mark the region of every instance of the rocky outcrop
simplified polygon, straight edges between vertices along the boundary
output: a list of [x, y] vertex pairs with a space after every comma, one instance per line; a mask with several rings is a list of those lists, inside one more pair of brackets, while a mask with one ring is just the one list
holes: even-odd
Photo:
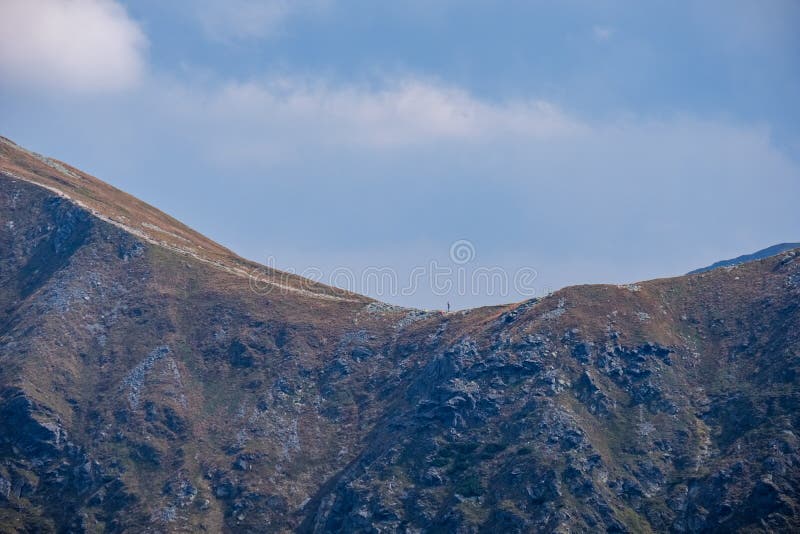
[[[7, 504], [19, 512], [35, 507], [33, 503], [43, 506], [54, 528], [61, 531], [85, 531], [87, 527], [85, 510], [94, 509], [97, 516], [106, 520], [108, 529], [114, 532], [117, 522], [114, 518], [135, 503], [136, 498], [127, 491], [121, 479], [92, 458], [84, 448], [71, 441], [67, 432], [51, 410], [30, 398], [21, 389], [7, 388], [0, 393], [0, 474], [0, 494]], [[36, 530], [42, 526], [40, 518], [20, 513], [22, 530]]]

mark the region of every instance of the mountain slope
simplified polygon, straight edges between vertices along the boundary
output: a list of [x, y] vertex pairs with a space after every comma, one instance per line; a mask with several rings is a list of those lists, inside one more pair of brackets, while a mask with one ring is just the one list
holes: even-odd
[[0, 168], [7, 178], [16, 179], [35, 184], [50, 191], [76, 205], [96, 218], [119, 228], [143, 241], [245, 277], [250, 277], [255, 271], [259, 284], [280, 286], [283, 290], [306, 291], [322, 296], [354, 299], [360, 301], [370, 300], [358, 295], [350, 294], [285, 273], [276, 273], [267, 268], [244, 259], [158, 210], [119, 190], [62, 162], [31, 152], [0, 136]]
[[729, 267], [756, 260], [767, 258], [793, 249], [800, 248], [800, 243], [781, 243], [763, 249], [751, 254], [742, 255], [735, 258], [716, 262], [709, 266], [690, 271], [688, 274], [696, 274], [722, 267]]
[[0, 476], [0, 531], [232, 531], [616, 531], [790, 531], [799, 529], [798, 506], [798, 373], [800, 365], [800, 253], [793, 251], [726, 270], [624, 286], [572, 286], [540, 300], [443, 315], [397, 308], [252, 265], [149, 207], [61, 163], [44, 160], [5, 141], [0, 144]]

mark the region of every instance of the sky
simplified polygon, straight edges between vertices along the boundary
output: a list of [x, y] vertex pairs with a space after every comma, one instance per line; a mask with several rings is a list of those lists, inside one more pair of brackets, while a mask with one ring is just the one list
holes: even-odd
[[0, 134], [30, 149], [66, 161], [158, 207], [247, 258], [403, 305], [439, 309], [511, 302], [581, 283], [624, 283], [673, 275], [781, 242], [800, 240], [800, 3], [791, 0], [619, 1], [411, 0], [400, 2], [317, 0], [0, 0]]

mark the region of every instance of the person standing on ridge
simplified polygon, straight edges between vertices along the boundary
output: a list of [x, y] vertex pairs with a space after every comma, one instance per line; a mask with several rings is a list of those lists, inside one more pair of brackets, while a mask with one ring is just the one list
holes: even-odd
[[450, 304], [448, 300], [447, 302], [447, 311], [449, 314], [450, 310]]

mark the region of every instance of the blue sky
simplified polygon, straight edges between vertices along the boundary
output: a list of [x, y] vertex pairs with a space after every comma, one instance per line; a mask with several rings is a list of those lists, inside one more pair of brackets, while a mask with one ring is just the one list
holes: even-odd
[[[398, 304], [440, 308], [449, 300], [456, 308], [517, 300], [570, 284], [597, 282], [622, 283], [674, 274], [783, 241], [800, 241], [800, 4], [791, 1], [615, 2], [364, 1], [144, 0], [5, 0], [0, 3], [0, 132], [29, 148], [68, 161], [153, 204], [245, 256], [329, 281], [339, 268], [353, 271], [359, 290]], [[523, 267], [537, 274], [523, 291], [491, 289], [440, 291], [424, 280], [404, 295], [364, 283], [364, 269], [393, 268], [402, 287], [418, 266], [430, 272], [431, 261], [450, 270], [503, 269], [510, 279]], [[475, 254], [467, 264], [454, 264], [449, 251], [457, 240], [468, 240]]]

